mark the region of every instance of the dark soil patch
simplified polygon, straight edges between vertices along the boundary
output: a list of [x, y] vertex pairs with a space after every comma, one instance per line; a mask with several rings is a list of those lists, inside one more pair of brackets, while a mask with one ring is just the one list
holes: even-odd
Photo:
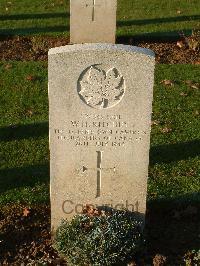
[[198, 51], [194, 51], [186, 47], [180, 48], [178, 47], [176, 42], [172, 42], [174, 43], [141, 43], [135, 44], [141, 47], [150, 49], [154, 51], [156, 55], [156, 61], [157, 63], [166, 64], [200, 64], [200, 52]]
[[[167, 258], [167, 265], [187, 265], [184, 261], [186, 259], [191, 259], [190, 256], [193, 256], [189, 253], [193, 250], [198, 251], [200, 248], [200, 226], [199, 222], [200, 218], [200, 203], [190, 204], [188, 203], [166, 202], [163, 204], [155, 201], [147, 210], [146, 238], [147, 240], [147, 254], [154, 258], [156, 261], [157, 254], [161, 254], [161, 261], [163, 256]], [[191, 266], [196, 265], [191, 262]]]
[[[50, 48], [62, 46], [69, 44], [69, 39], [63, 37], [61, 38], [41, 36], [37, 37], [21, 37], [12, 37], [2, 38], [0, 41], [0, 60], [16, 60], [25, 61], [32, 60], [36, 61], [39, 60], [43, 61], [47, 60], [47, 53]], [[195, 51], [189, 48], [185, 45], [180, 48], [177, 44], [177, 42], [155, 42], [151, 41], [147, 42], [142, 41], [134, 40], [134, 38], [123, 38], [116, 41], [119, 43], [129, 44], [151, 49], [156, 53], [156, 63], [175, 64], [200, 64], [200, 53], [199, 48]]]
[[41, 263], [46, 263], [49, 265], [67, 265], [62, 259], [60, 259], [56, 252], [52, 247], [52, 244], [50, 230], [50, 209], [48, 206], [44, 205], [27, 209], [23, 206], [15, 206], [7, 205], [0, 210], [0, 265], [23, 265], [28, 265], [26, 264], [35, 265]]
[[[32, 206], [28, 209], [21, 205], [12, 206], [8, 205], [1, 208], [0, 213], [0, 265], [67, 265], [65, 261], [59, 257], [55, 250], [52, 248], [52, 244], [50, 230], [50, 207], [45, 205], [36, 206]], [[199, 223], [200, 217], [199, 209], [197, 205], [191, 205], [183, 206], [172, 210], [168, 207], [161, 207], [151, 205], [147, 213], [147, 223], [146, 227], [147, 243], [147, 252], [140, 256], [134, 261], [140, 261], [130, 265], [155, 265], [159, 266], [164, 265], [166, 261], [168, 265], [184, 265], [184, 258], [189, 250], [198, 249], [200, 245], [200, 227]]]

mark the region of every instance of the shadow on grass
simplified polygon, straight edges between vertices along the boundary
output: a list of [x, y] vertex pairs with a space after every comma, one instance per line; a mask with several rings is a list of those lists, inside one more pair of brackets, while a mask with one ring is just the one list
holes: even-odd
[[[135, 41], [162, 41], [160, 42], [166, 41], [166, 42], [170, 41], [172, 42], [177, 40], [180, 39], [180, 32], [184, 32], [184, 34], [190, 36], [192, 33], [192, 29], [183, 29], [179, 28], [181, 29], [176, 31], [156, 32], [151, 32], [136, 34], [130, 30], [130, 34], [128, 31], [126, 34], [119, 35], [117, 38], [117, 43], [131, 44]], [[200, 20], [200, 15], [192, 15], [190, 16], [181, 16], [175, 17], [161, 18], [147, 19], [120, 21], [117, 22], [117, 26], [121, 28], [125, 27], [129, 27], [133, 26], [133, 30], [135, 25], [136, 26], [141, 26], [151, 24], [173, 23], [174, 22], [193, 21]]]
[[[192, 15], [188, 16], [183, 16], [171, 17], [157, 18], [149, 19], [131, 20], [127, 20], [117, 21], [117, 26], [121, 27], [126, 26], [142, 25], [153, 24], [169, 23], [178, 22], [191, 21], [200, 20], [200, 15]], [[38, 19], [43, 19], [62, 18], [70, 17], [69, 12], [58, 12], [56, 13], [51, 13], [23, 14], [22, 14], [0, 15], [0, 21], [9, 20], [19, 20]]]
[[41, 137], [42, 136], [48, 136], [48, 130], [49, 126], [48, 122], [42, 122], [44, 123], [39, 123], [23, 125], [14, 125], [7, 127], [1, 127], [0, 130], [0, 141], [8, 141], [24, 139]]
[[180, 31], [175, 31], [157, 32], [151, 32], [136, 34], [132, 33], [131, 31], [124, 34], [118, 36], [116, 42], [119, 43], [127, 44], [132, 45], [136, 42], [134, 41], [147, 41], [168, 42], [172, 42], [176, 41], [180, 39], [180, 32], [185, 32], [183, 33], [187, 36], [191, 36], [192, 32], [192, 29], [180, 29]]
[[38, 183], [44, 183], [49, 182], [49, 167], [48, 163], [43, 165], [38, 165], [28, 166], [20, 168], [2, 169], [0, 171], [0, 193], [3, 193], [11, 189], [30, 186], [31, 187]]
[[[116, 40], [116, 43], [130, 44], [130, 45], [134, 44], [135, 41], [149, 41], [172, 42], [180, 39], [180, 32], [185, 32], [183, 33], [187, 36], [191, 36], [192, 32], [192, 29], [180, 29], [180, 31], [157, 32], [151, 32], [136, 34], [135, 35], [134, 30], [129, 30], [131, 31], [124, 34], [119, 34]], [[38, 28], [38, 27], [23, 28], [5, 29], [0, 29], [0, 37], [20, 35], [28, 35], [44, 33], [69, 33], [69, 25], [65, 25], [67, 26], [50, 26]]]
[[37, 34], [42, 33], [59, 32], [64, 32], [69, 31], [69, 26], [65, 25], [67, 26], [55, 26], [39, 28], [37, 27], [24, 28], [8, 29], [0, 29], [0, 35], [8, 35], [6, 36], [13, 35], [22, 35]]
[[190, 250], [198, 250], [200, 246], [200, 223], [199, 225], [200, 217], [200, 193], [195, 194], [187, 194], [179, 198], [172, 199], [159, 201], [160, 200], [155, 200], [148, 203], [146, 222], [146, 234], [148, 254], [149, 254], [153, 257], [157, 254], [161, 254], [168, 257], [168, 261], [169, 265], [183, 265], [174, 263], [174, 258], [182, 257]]
[[168, 163], [176, 161], [184, 160], [186, 159], [193, 158], [200, 155], [200, 140], [193, 140], [195, 141], [184, 142], [186, 143], [181, 143], [166, 145], [162, 145], [156, 146], [151, 148], [150, 153], [150, 165], [154, 165], [157, 163]]
[[183, 16], [173, 17], [157, 18], [149, 19], [131, 20], [127, 20], [119, 21], [117, 22], [117, 26], [121, 27], [128, 26], [145, 25], [150, 24], [154, 24], [169, 23], [178, 22], [191, 21], [200, 20], [200, 15], [193, 15], [189, 16]]
[[60, 18], [64, 18], [69, 17], [69, 13], [68, 12], [64, 13], [64, 12], [62, 13], [46, 13], [30, 14], [21, 14], [5, 15], [0, 15], [0, 21], [9, 20], [20, 20], [37, 19], [47, 19]]
[[[22, 187], [30, 186], [34, 186], [36, 183], [49, 182], [49, 163], [44, 165], [30, 165], [19, 168], [3, 169], [0, 170], [0, 194], [11, 189]], [[48, 126], [49, 128], [48, 122], [42, 122], [44, 123], [39, 123], [23, 125], [13, 125], [9, 127], [0, 127], [0, 141], [6, 142], [16, 140], [35, 138], [41, 137], [48, 138]]]

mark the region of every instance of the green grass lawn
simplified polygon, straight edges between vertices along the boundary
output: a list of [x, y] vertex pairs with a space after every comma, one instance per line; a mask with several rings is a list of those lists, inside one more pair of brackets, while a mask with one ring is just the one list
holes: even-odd
[[[47, 83], [47, 63], [29, 62], [2, 62], [0, 65], [0, 118], [0, 204], [4, 204], [9, 202], [36, 203], [49, 202], [49, 162], [48, 139], [48, 106]], [[200, 104], [199, 89], [191, 88], [183, 81], [190, 80], [196, 82], [200, 82], [200, 73], [199, 66], [189, 65], [157, 65], [156, 69], [154, 97], [153, 121], [156, 121], [152, 127], [150, 162], [149, 173], [148, 196], [149, 200], [154, 200], [163, 199], [167, 200], [184, 198], [191, 200], [199, 200], [200, 180], [200, 119], [199, 112]], [[175, 80], [174, 86], [167, 86], [160, 83], [164, 79]]]
[[[119, 36], [145, 34], [155, 36], [169, 36], [167, 37], [177, 36], [179, 31], [183, 30], [188, 34], [190, 34], [192, 29], [200, 28], [200, 16], [199, 12], [200, 8], [200, 1], [198, 0], [145, 0], [118, 0], [117, 25], [118, 25], [117, 34]], [[33, 34], [63, 35], [68, 36], [69, 34], [69, 0], [36, 0], [32, 1], [28, 0], [1, 0], [0, 9], [0, 35], [4, 34], [8, 35]]]

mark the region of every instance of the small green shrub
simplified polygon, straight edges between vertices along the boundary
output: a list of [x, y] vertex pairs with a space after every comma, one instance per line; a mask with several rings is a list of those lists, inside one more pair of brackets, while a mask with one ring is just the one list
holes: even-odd
[[187, 253], [185, 256], [185, 265], [188, 266], [199, 266], [200, 264], [200, 250], [192, 250], [192, 251]]
[[71, 222], [64, 220], [56, 232], [55, 243], [55, 247], [61, 255], [67, 258], [69, 265], [96, 265], [107, 266], [123, 262], [133, 257], [134, 253], [140, 248], [141, 242], [141, 226], [139, 222], [137, 222], [134, 216], [124, 211], [116, 211], [107, 216], [103, 211], [103, 215], [92, 215], [84, 214], [77, 216], [75, 216]]
[[[195, 51], [199, 51], [200, 49], [200, 30], [198, 29], [199, 30], [195, 29], [197, 30], [193, 30], [191, 36], [185, 36], [183, 32], [180, 34], [182, 35], [180, 35], [183, 41], [183, 42], [186, 46], [187, 47], [191, 50]], [[180, 45], [181, 45], [180, 42], [178, 42], [179, 44]], [[180, 46], [178, 46], [180, 47], [182, 46]]]

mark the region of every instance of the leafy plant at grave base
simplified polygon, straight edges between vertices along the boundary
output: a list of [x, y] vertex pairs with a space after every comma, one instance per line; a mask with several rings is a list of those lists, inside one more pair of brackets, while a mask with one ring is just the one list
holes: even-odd
[[196, 266], [200, 265], [200, 250], [191, 250], [193, 251], [189, 252], [185, 255], [185, 260], [184, 258], [185, 264], [187, 266]]
[[38, 37], [34, 36], [31, 40], [32, 44], [32, 49], [35, 53], [39, 53], [44, 50], [47, 50], [48, 48], [48, 46], [47, 41], [40, 37]]
[[69, 265], [100, 265], [112, 265], [129, 260], [141, 247], [142, 242], [141, 225], [132, 214], [125, 211], [113, 211], [109, 214], [99, 210], [95, 210], [91, 216], [91, 213], [79, 215], [74, 217], [71, 222], [64, 220], [62, 222], [56, 233], [55, 242], [55, 247], [60, 254], [67, 258]]
[[193, 30], [191, 36], [188, 37], [183, 34], [185, 33], [181, 33], [181, 35], [180, 35], [182, 39], [182, 41], [177, 43], [177, 44], [181, 49], [183, 45], [183, 44], [191, 50], [196, 51], [200, 50], [200, 29], [196, 30]]

